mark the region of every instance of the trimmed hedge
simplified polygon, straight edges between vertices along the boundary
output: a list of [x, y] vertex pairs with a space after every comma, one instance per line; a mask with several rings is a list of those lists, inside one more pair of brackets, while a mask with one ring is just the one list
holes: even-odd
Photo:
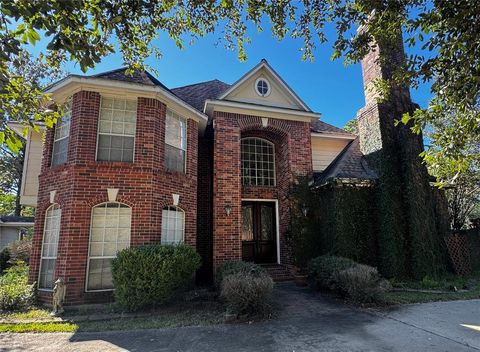
[[309, 277], [311, 281], [316, 289], [326, 289], [334, 291], [358, 303], [381, 303], [384, 299], [384, 293], [391, 289], [390, 283], [381, 277], [376, 268], [366, 265], [357, 263], [352, 260], [347, 258], [326, 255], [312, 259], [309, 264]]
[[145, 246], [133, 247], [120, 251], [112, 261], [112, 269], [113, 281], [115, 289], [114, 293], [116, 301], [122, 308], [131, 311], [138, 310], [145, 307], [159, 305], [171, 300], [178, 291], [185, 290], [192, 282], [194, 273], [200, 266], [201, 259], [195, 249], [186, 245], [147, 245]]
[[239, 316], [254, 317], [264, 317], [270, 315], [272, 306], [271, 302], [273, 286], [273, 281], [264, 268], [252, 263], [237, 261], [232, 261], [226, 263], [219, 268], [217, 272], [217, 282], [220, 288], [220, 296], [225, 302], [229, 313]]

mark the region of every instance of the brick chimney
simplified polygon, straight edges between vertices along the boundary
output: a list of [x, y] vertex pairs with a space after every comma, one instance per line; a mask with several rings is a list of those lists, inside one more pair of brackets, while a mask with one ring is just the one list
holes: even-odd
[[412, 277], [421, 278], [425, 275], [435, 275], [437, 269], [443, 265], [442, 248], [443, 235], [448, 231], [437, 218], [449, 216], [445, 214], [439, 214], [439, 209], [445, 209], [444, 204], [437, 204], [429, 181], [429, 175], [419, 155], [423, 150], [423, 139], [421, 135], [412, 134], [409, 126], [402, 125], [396, 126], [395, 121], [401, 119], [404, 113], [413, 112], [418, 106], [412, 102], [408, 87], [395, 85], [391, 89], [390, 94], [383, 96], [375, 90], [374, 84], [377, 79], [390, 80], [395, 69], [405, 61], [402, 35], [399, 30], [398, 40], [392, 44], [377, 43], [362, 61], [362, 70], [364, 83], [365, 105], [357, 114], [361, 150], [369, 164], [379, 176], [378, 185], [378, 218], [380, 230], [378, 238], [381, 267], [386, 269], [382, 274], [388, 277]]

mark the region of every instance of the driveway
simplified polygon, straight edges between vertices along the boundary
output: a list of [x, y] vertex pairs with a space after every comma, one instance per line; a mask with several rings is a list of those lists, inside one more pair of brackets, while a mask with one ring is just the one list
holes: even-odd
[[298, 288], [291, 284], [281, 284], [275, 288], [275, 299], [283, 307], [277, 320], [262, 323], [222, 325], [205, 327], [191, 327], [151, 330], [94, 333], [22, 334], [0, 334], [0, 351], [84, 351], [88, 352], [107, 351], [245, 351], [265, 352], [322, 351], [450, 351], [480, 351], [480, 300], [463, 301], [409, 305], [381, 312], [358, 310], [304, 288]]

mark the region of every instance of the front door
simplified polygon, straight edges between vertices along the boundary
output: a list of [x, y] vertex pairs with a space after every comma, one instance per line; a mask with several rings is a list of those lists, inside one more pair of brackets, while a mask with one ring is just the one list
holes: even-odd
[[242, 203], [242, 222], [241, 227], [242, 249], [242, 259], [245, 261], [251, 261], [257, 263], [277, 263], [276, 233], [276, 221], [275, 202], [246, 201]]

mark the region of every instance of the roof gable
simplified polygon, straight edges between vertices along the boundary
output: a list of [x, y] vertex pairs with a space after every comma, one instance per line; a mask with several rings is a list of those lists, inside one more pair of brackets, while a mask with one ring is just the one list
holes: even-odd
[[[223, 100], [261, 105], [281, 108], [285, 108], [303, 111], [311, 112], [311, 110], [273, 69], [264, 58], [262, 61], [242, 77], [227, 90], [217, 98]], [[256, 81], [261, 78], [265, 79], [271, 87], [268, 96], [260, 96], [256, 91]]]

